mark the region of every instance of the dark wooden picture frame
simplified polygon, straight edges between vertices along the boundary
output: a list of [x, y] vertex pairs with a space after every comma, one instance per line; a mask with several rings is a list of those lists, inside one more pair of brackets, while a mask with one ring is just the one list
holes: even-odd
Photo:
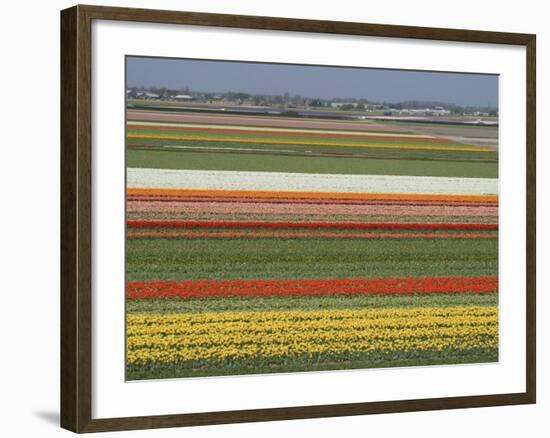
[[[325, 21], [281, 18], [87, 6], [76, 6], [61, 12], [61, 427], [76, 432], [91, 432], [312, 418], [523, 404], [536, 403], [536, 331], [535, 226], [536, 208], [535, 201], [536, 79], [535, 75], [536, 35], [526, 34]], [[119, 418], [92, 419], [92, 290], [91, 286], [92, 210], [92, 167], [91, 144], [92, 127], [91, 54], [91, 26], [93, 20], [107, 20], [304, 32], [499, 44], [524, 46], [526, 50], [526, 121], [527, 168], [526, 303], [526, 392], [518, 393], [325, 405]]]

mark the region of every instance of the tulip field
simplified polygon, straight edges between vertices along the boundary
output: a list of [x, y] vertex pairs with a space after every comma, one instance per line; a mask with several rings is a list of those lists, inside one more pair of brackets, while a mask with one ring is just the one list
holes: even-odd
[[298, 120], [282, 117], [198, 116], [188, 113], [127, 110], [126, 277], [126, 373], [129, 380], [495, 362], [499, 359], [498, 292], [498, 152], [489, 146], [419, 132], [405, 126], [368, 122]]

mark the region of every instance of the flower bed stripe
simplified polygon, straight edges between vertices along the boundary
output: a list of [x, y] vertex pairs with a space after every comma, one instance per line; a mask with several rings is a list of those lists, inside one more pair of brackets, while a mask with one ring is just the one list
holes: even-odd
[[358, 139], [378, 139], [396, 141], [407, 141], [437, 143], [448, 143], [451, 141], [445, 138], [400, 136], [396, 135], [391, 136], [375, 134], [356, 134], [313, 132], [272, 130], [242, 129], [195, 127], [181, 126], [158, 126], [130, 124], [128, 129], [135, 130], [161, 131], [202, 132], [236, 134], [250, 135], [249, 134], [276, 136], [307, 137], [318, 137]]
[[429, 307], [484, 306], [498, 306], [498, 293], [445, 293], [423, 294], [370, 294], [310, 296], [273, 296], [263, 297], [229, 296], [201, 298], [146, 299], [126, 300], [126, 313], [197, 313], [239, 311], [275, 311], [316, 310], [365, 309]]
[[[342, 129], [338, 128], [312, 128], [310, 125], [311, 121], [292, 120], [293, 123], [304, 124], [309, 125], [306, 127], [278, 126], [264, 122], [276, 122], [276, 120], [266, 120], [262, 118], [261, 124], [250, 124], [228, 123], [219, 124], [213, 123], [193, 123], [188, 121], [176, 123], [164, 121], [147, 121], [148, 119], [141, 120], [129, 118], [126, 125], [166, 126], [181, 127], [236, 129], [244, 131], [250, 130], [267, 131], [273, 131], [303, 133], [343, 134], [350, 135], [376, 135], [385, 137], [404, 136], [415, 138], [434, 137], [427, 134], [416, 134], [410, 131], [405, 131], [401, 129], [396, 130], [392, 129], [388, 130], [386, 126], [384, 129], [371, 129], [374, 127], [369, 125], [369, 129], [366, 131], [362, 129], [349, 129], [349, 122], [335, 122], [341, 126], [346, 126]], [[235, 122], [226, 115], [222, 115], [217, 118], [229, 122]], [[150, 115], [155, 115], [170, 116], [170, 114], [147, 113]], [[189, 113], [184, 117], [191, 117]], [[352, 126], [357, 126], [353, 121]], [[285, 123], [291, 122], [286, 119]], [[334, 125], [334, 122], [329, 123]]]
[[273, 204], [279, 204], [330, 205], [376, 205], [399, 206], [413, 205], [416, 206], [445, 206], [468, 207], [498, 207], [498, 202], [461, 202], [439, 201], [411, 201], [403, 200], [399, 201], [383, 200], [370, 200], [308, 199], [244, 198], [221, 197], [217, 198], [202, 197], [166, 196], [133, 196], [127, 196], [127, 202], [181, 202], [208, 203], [212, 202], [238, 204], [256, 203]]
[[285, 232], [281, 233], [271, 232], [161, 232], [150, 231], [144, 232], [135, 232], [131, 231], [127, 233], [127, 238], [185, 238], [189, 239], [194, 238], [335, 238], [339, 239], [343, 238], [350, 239], [497, 239], [499, 234], [493, 233], [341, 233], [319, 232]]
[[498, 216], [494, 215], [488, 216], [457, 216], [451, 215], [447, 216], [413, 215], [334, 215], [312, 214], [308, 215], [292, 214], [282, 214], [272, 215], [260, 213], [242, 213], [233, 215], [229, 213], [181, 213], [157, 212], [153, 211], [145, 212], [128, 211], [127, 220], [132, 221], [189, 221], [206, 222], [215, 221], [220, 222], [229, 221], [233, 222], [248, 221], [267, 223], [274, 222], [280, 222], [301, 223], [305, 222], [322, 223], [396, 223], [412, 223], [441, 224], [445, 223], [464, 224], [498, 224]]
[[477, 349], [493, 349], [498, 347], [498, 307], [487, 307], [466, 306], [441, 308], [368, 309], [266, 312], [223, 312], [200, 314], [157, 314], [151, 313], [127, 315], [127, 350], [129, 363], [144, 364], [155, 362], [211, 361], [227, 359], [292, 356], [307, 354], [311, 355], [325, 353], [344, 355], [367, 351], [449, 351]]
[[196, 221], [127, 221], [128, 228], [146, 228], [150, 229], [159, 228], [264, 228], [287, 229], [415, 229], [438, 230], [498, 230], [498, 224], [484, 223], [340, 223], [318, 222], [242, 222], [216, 221], [202, 222]]
[[210, 281], [150, 282], [128, 282], [127, 287], [127, 296], [129, 300], [140, 299], [177, 298], [199, 298], [233, 296], [262, 297], [269, 296], [299, 296], [360, 295], [419, 294], [448, 293], [495, 293], [498, 289], [498, 278], [490, 277], [464, 278], [429, 278], [388, 278], [366, 279], [297, 280], [232, 280]]
[[194, 198], [222, 198], [227, 197], [252, 200], [261, 199], [306, 200], [310, 201], [319, 200], [331, 201], [335, 200], [356, 201], [391, 201], [430, 202], [434, 201], [441, 202], [451, 202], [494, 203], [498, 202], [498, 195], [458, 195], [391, 193], [355, 193], [333, 192], [308, 192], [286, 191], [252, 190], [221, 190], [214, 189], [210, 190], [166, 188], [127, 188], [127, 196], [187, 197]]
[[400, 194], [437, 195], [496, 196], [499, 190], [497, 178], [448, 177], [388, 175], [360, 175], [328, 174], [281, 172], [219, 170], [135, 168], [126, 168], [127, 187], [144, 188], [190, 189], [201, 190], [271, 191], [280, 192], [294, 191], [316, 193], [336, 192], [343, 193], [369, 193]]
[[290, 140], [256, 139], [236, 139], [227, 137], [219, 138], [185, 135], [168, 135], [162, 134], [158, 135], [140, 134], [128, 134], [126, 138], [133, 139], [148, 139], [171, 140], [201, 141], [210, 142], [237, 143], [258, 143], [267, 144], [290, 145], [322, 146], [367, 148], [386, 149], [420, 150], [441, 151], [489, 152], [496, 152], [493, 148], [474, 147], [468, 146], [464, 147], [448, 146], [399, 145], [368, 143], [361, 144], [353, 143], [340, 143], [313, 141]]
[[309, 215], [328, 216], [336, 215], [359, 216], [367, 215], [374, 216], [378, 215], [385, 216], [420, 216], [443, 217], [455, 216], [484, 217], [492, 216], [497, 217], [498, 213], [498, 207], [464, 206], [420, 206], [412, 204], [402, 205], [366, 205], [324, 204], [268, 203], [261, 202], [253, 203], [229, 203], [212, 200], [208, 202], [137, 202], [131, 201], [127, 202], [127, 211], [136, 213], [191, 214], [197, 213], [214, 214], [240, 214], [293, 215], [300, 217], [305, 217]]

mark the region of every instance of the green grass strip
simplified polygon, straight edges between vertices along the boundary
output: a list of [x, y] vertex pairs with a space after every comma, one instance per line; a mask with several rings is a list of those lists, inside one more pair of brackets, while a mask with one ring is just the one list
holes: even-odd
[[151, 363], [139, 365], [126, 365], [126, 379], [132, 380], [195, 377], [276, 373], [354, 369], [362, 369], [437, 365], [452, 364], [489, 363], [498, 361], [498, 349], [473, 349], [462, 351], [455, 350], [435, 351], [418, 351], [406, 352], [400, 351], [388, 353], [384, 352], [371, 352], [340, 355], [325, 354], [314, 356], [283, 357], [265, 358], [261, 357], [243, 360], [228, 360], [220, 362]]
[[371, 158], [334, 156], [319, 156], [259, 154], [215, 152], [197, 152], [162, 150], [151, 150], [127, 149], [127, 167], [140, 168], [180, 169], [244, 171], [264, 171], [302, 173], [345, 174], [405, 175], [414, 176], [472, 177], [498, 178], [498, 163], [494, 162], [459, 161], [438, 161], [423, 157], [419, 159], [395, 159], [388, 155], [382, 155], [383, 158], [375, 157]]
[[187, 240], [175, 239], [149, 238], [149, 239], [127, 239], [127, 281], [147, 281], [158, 280], [165, 281], [206, 279], [210, 280], [300, 278], [363, 278], [447, 276], [453, 277], [498, 276], [498, 239], [470, 239], [435, 240], [422, 239], [388, 240], [289, 239], [197, 239]]

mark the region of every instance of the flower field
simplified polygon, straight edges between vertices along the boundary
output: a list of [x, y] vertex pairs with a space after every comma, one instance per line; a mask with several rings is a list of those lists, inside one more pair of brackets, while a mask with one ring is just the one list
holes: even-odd
[[360, 129], [359, 123], [270, 119], [269, 123], [235, 116], [213, 116], [209, 124], [191, 114], [128, 112], [127, 159], [126, 327], [127, 373], [128, 380], [222, 375], [493, 362], [498, 360], [498, 156], [493, 148], [462, 143], [447, 138], [399, 129]]

